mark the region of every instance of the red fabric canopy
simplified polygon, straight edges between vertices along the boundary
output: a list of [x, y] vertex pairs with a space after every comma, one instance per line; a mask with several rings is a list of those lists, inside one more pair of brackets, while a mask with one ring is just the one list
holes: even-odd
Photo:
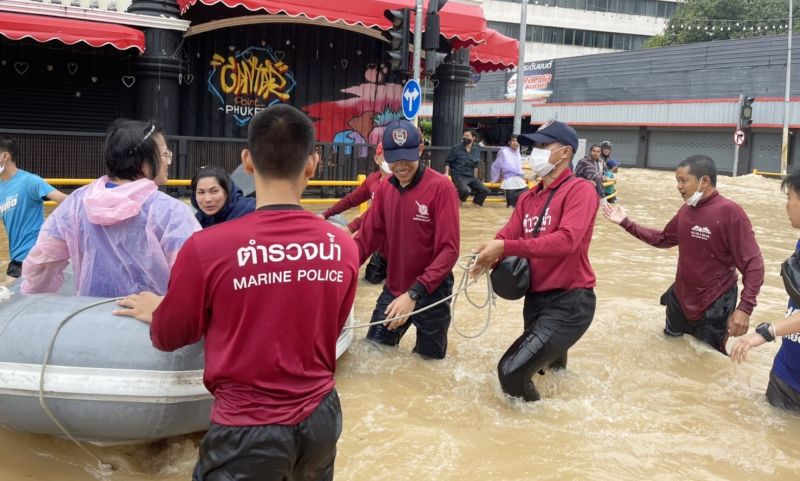
[[[391, 27], [389, 20], [385, 18], [384, 11], [388, 9], [410, 8], [413, 12], [415, 5], [415, 0], [235, 0], [177, 0], [182, 13], [186, 11], [193, 5], [198, 3], [212, 5], [221, 3], [231, 8], [241, 6], [252, 11], [262, 10], [272, 14], [284, 14], [294, 17], [301, 16], [311, 19], [322, 19], [330, 23], [341, 22], [351, 26], [356, 25], [387, 30]], [[468, 5], [452, 2], [448, 2], [440, 12], [440, 22], [441, 34], [452, 42], [454, 48], [467, 47], [483, 43], [486, 24], [482, 9], [478, 6]], [[427, 11], [427, 0], [423, 12]]]
[[503, 70], [514, 68], [518, 62], [518, 54], [519, 44], [518, 40], [503, 35], [491, 29], [487, 29], [485, 36], [487, 43], [471, 48], [470, 53], [470, 65], [478, 72], [488, 72], [498, 70]]
[[70, 45], [82, 42], [94, 47], [99, 47], [110, 45], [119, 50], [126, 50], [133, 47], [144, 53], [145, 41], [143, 32], [136, 29], [115, 24], [46, 16], [0, 12], [0, 34], [12, 40], [20, 40], [26, 38], [30, 38], [42, 43], [54, 40]]

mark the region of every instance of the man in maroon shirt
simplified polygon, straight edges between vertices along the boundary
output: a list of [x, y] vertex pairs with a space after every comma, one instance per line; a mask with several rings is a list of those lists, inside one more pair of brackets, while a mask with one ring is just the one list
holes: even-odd
[[530, 289], [526, 296], [523, 310], [524, 332], [508, 349], [499, 362], [498, 371], [501, 387], [506, 394], [535, 402], [541, 398], [531, 379], [532, 375], [550, 367], [566, 368], [567, 350], [580, 339], [593, 320], [596, 298], [593, 289], [597, 280], [587, 257], [599, 200], [593, 184], [573, 176], [570, 167], [578, 142], [577, 132], [566, 124], [552, 120], [533, 134], [524, 134], [519, 138], [535, 144], [530, 157], [533, 170], [542, 180], [536, 188], [522, 194], [507, 224], [497, 233], [496, 238], [478, 247], [475, 252], [479, 254], [471, 274], [473, 278], [506, 256], [527, 257], [530, 269]]
[[200, 446], [200, 456], [193, 474], [193, 480], [257, 479], [262, 480], [332, 480], [336, 446], [342, 428], [341, 409], [334, 385], [336, 342], [352, 307], [357, 281], [358, 251], [350, 235], [300, 207], [300, 198], [318, 163], [313, 125], [305, 114], [289, 105], [276, 105], [259, 112], [249, 123], [248, 146], [242, 153], [244, 169], [255, 176], [257, 210], [253, 214], [198, 232], [187, 240], [176, 259], [164, 298], [146, 292], [118, 301], [125, 309], [116, 312], [152, 322], [150, 333], [155, 348], [170, 351], [205, 339], [204, 383], [215, 399], [211, 417], [212, 423]]
[[407, 317], [409, 313], [427, 306], [452, 294], [453, 280], [452, 270], [458, 258], [459, 246], [459, 200], [455, 187], [445, 176], [420, 164], [419, 159], [421, 137], [415, 126], [406, 120], [397, 120], [389, 124], [384, 131], [382, 141], [385, 159], [394, 175], [380, 184], [359, 232], [355, 237], [359, 251], [359, 259], [362, 264], [377, 247], [382, 246], [388, 261], [387, 279], [372, 316], [372, 322], [398, 317], [394, 321], [370, 327], [366, 338], [381, 344], [397, 346], [411, 323], [417, 327], [417, 338], [414, 352], [425, 358], [441, 359], [445, 357], [447, 346], [447, 333], [450, 323], [450, 301], [444, 302], [422, 313]]
[[[337, 215], [372, 199], [380, 182], [391, 176], [391, 171], [384, 158], [382, 144], [378, 144], [374, 158], [374, 162], [378, 166], [378, 170], [367, 176], [363, 184], [340, 200], [321, 214], [323, 218], [327, 219], [332, 216]], [[385, 279], [387, 266], [385, 258], [379, 249], [373, 253], [365, 270], [365, 280], [373, 284], [378, 284]], [[346, 225], [351, 234], [357, 232], [361, 227], [365, 213], [364, 213]]]
[[[681, 162], [676, 170], [677, 188], [686, 203], [661, 231], [638, 225], [629, 218], [622, 206], [604, 205], [603, 212], [606, 217], [640, 240], [659, 248], [680, 247], [675, 281], [661, 298], [661, 304], [666, 306], [666, 322], [664, 334], [675, 337], [689, 334], [727, 355], [726, 344], [729, 335], [740, 336], [747, 332], [751, 313], [764, 278], [763, 260], [748, 217], [739, 205], [721, 195], [716, 189], [717, 172], [713, 160], [707, 156], [694, 155]], [[744, 288], [737, 306], [737, 268], [742, 274]]]

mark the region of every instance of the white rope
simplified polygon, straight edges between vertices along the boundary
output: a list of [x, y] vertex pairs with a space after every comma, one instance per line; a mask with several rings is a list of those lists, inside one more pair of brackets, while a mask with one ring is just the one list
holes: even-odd
[[78, 314], [94, 307], [111, 302], [114, 302], [122, 298], [114, 298], [100, 301], [93, 303], [75, 311], [70, 314], [61, 321], [57, 327], [52, 337], [48, 348], [45, 354], [41, 369], [38, 398], [42, 408], [63, 434], [96, 461], [101, 469], [106, 470], [115, 470], [114, 465], [105, 462], [93, 453], [72, 435], [58, 420], [48, 407], [44, 397], [44, 388], [46, 368], [54, 346], [55, 341], [61, 329], [67, 322]]
[[[490, 322], [494, 300], [494, 295], [488, 270], [480, 275], [486, 277], [487, 287], [487, 297], [483, 304], [478, 304], [469, 297], [468, 288], [472, 286], [478, 282], [480, 276], [471, 282], [469, 280], [469, 270], [474, 266], [478, 256], [477, 254], [468, 254], [459, 258], [457, 266], [464, 271], [460, 280], [458, 288], [450, 295], [436, 302], [405, 315], [357, 325], [345, 326], [345, 330], [362, 328], [389, 323], [396, 320], [410, 317], [428, 310], [453, 298], [451, 306], [451, 316], [454, 330], [463, 337], [468, 338], [476, 338], [483, 334], [488, 328]], [[460, 292], [464, 292], [467, 299], [470, 304], [479, 309], [485, 309], [488, 305], [487, 316], [483, 327], [476, 335], [469, 335], [465, 334], [459, 330], [455, 322], [455, 305]]]

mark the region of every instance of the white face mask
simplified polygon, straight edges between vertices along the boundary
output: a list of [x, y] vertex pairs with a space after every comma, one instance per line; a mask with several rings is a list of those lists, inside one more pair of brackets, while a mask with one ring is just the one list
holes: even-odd
[[4, 162], [1, 166], [0, 164], [0, 174], [2, 174], [4, 172], [6, 165]]
[[392, 173], [387, 162], [386, 161], [382, 161], [380, 167], [383, 173], [387, 174], [391, 174]]
[[549, 159], [552, 153], [565, 148], [563, 147], [551, 152], [549, 149], [533, 148], [530, 155], [530, 161], [531, 167], [535, 174], [540, 177], [543, 177], [549, 174], [561, 161], [560, 161], [555, 164], [550, 163]]
[[692, 207], [696, 207], [699, 202], [702, 198], [703, 194], [703, 188], [699, 187], [697, 191], [695, 192], [688, 198], [685, 201], [686, 204]]

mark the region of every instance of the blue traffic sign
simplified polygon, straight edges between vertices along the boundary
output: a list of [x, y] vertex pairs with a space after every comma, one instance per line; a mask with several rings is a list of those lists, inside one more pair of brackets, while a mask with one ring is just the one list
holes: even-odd
[[410, 79], [406, 83], [402, 91], [402, 97], [401, 101], [403, 113], [407, 120], [413, 120], [418, 115], [422, 101], [422, 92], [418, 81], [414, 79]]

